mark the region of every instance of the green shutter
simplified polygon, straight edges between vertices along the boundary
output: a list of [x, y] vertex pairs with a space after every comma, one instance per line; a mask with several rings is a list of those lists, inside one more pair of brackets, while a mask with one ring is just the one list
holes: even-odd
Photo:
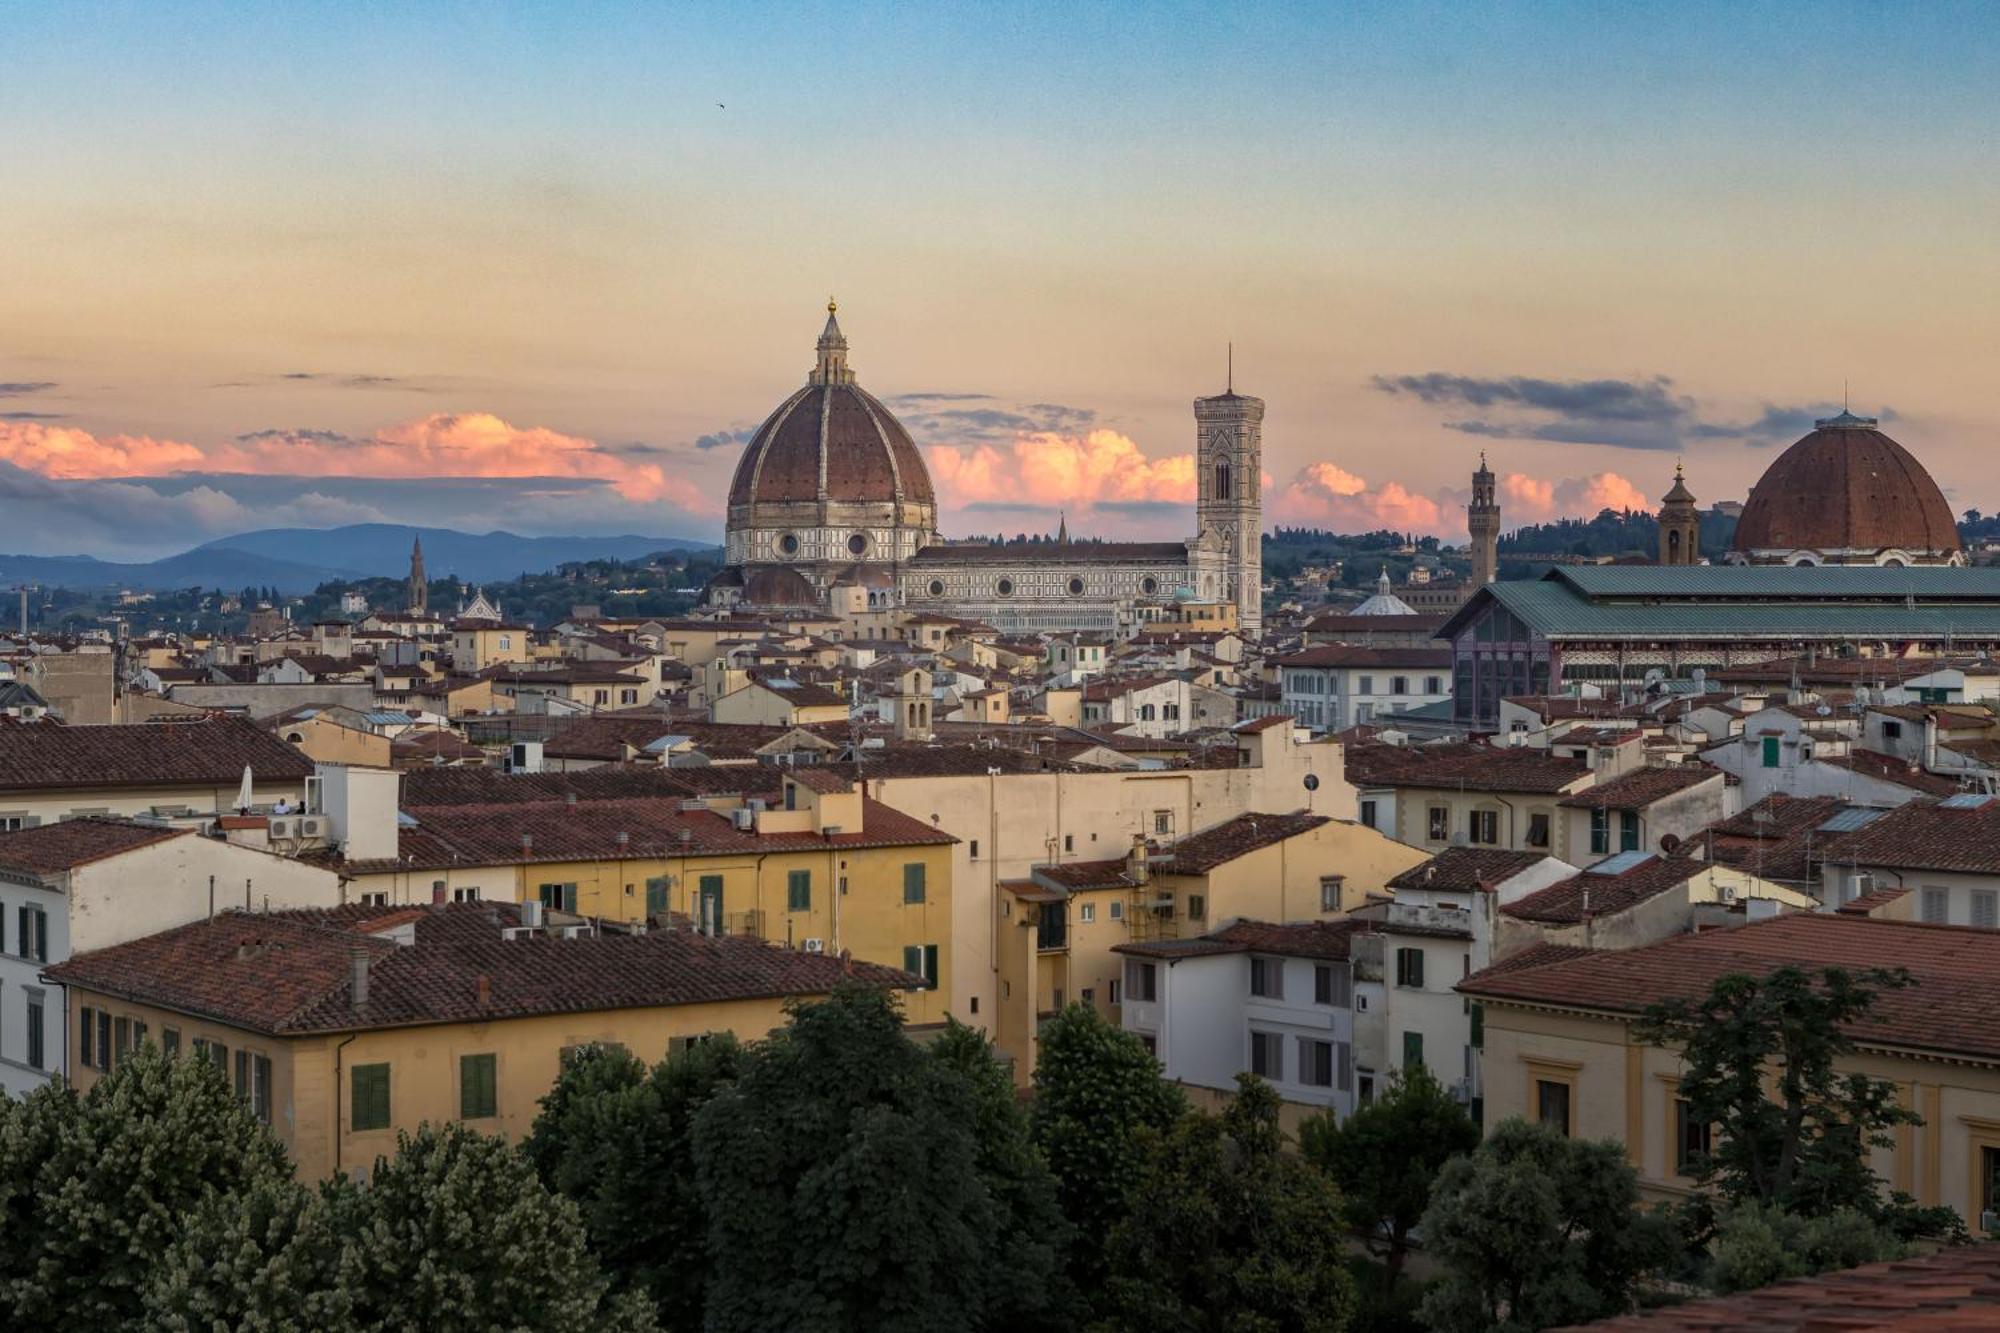
[[921, 863], [907, 863], [904, 868], [904, 902], [908, 904], [923, 903], [926, 898], [925, 864]]
[[1405, 1068], [1420, 1067], [1424, 1062], [1422, 1033], [1417, 1031], [1405, 1031], [1403, 1041], [1403, 1064]]
[[669, 911], [667, 881], [665, 877], [653, 877], [646, 881], [646, 914], [649, 919], [665, 914]]
[[1774, 735], [1764, 736], [1762, 743], [1762, 766], [1766, 768], [1775, 768], [1780, 766], [1780, 738]]
[[357, 1131], [384, 1129], [390, 1126], [390, 1066], [385, 1063], [354, 1066], [351, 1073], [351, 1102], [350, 1129]]
[[94, 1067], [94, 1008], [85, 1006], [80, 1009], [79, 1061], [82, 1067]]
[[235, 1086], [238, 1099], [248, 1101], [251, 1089], [250, 1053], [239, 1048], [235, 1057]]
[[903, 951], [903, 961], [902, 970], [909, 973], [921, 974], [922, 968], [923, 951], [921, 946], [906, 946]]
[[272, 1066], [268, 1057], [257, 1055], [252, 1058], [251, 1070], [253, 1077], [252, 1110], [258, 1119], [267, 1124], [271, 1122], [272, 1116], [271, 1084]]
[[1476, 1049], [1483, 1049], [1484, 1025], [1483, 1003], [1473, 1002], [1470, 1007], [1471, 1027], [1471, 1045]]
[[460, 1061], [461, 1100], [460, 1117], [466, 1120], [489, 1118], [497, 1115], [497, 1055], [489, 1053], [463, 1056]]
[[811, 910], [811, 870], [799, 869], [788, 872], [788, 910], [792, 912], [805, 912]]

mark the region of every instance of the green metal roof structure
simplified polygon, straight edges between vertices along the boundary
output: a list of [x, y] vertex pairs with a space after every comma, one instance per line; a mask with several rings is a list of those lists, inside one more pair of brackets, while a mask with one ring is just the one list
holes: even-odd
[[2000, 640], [2000, 569], [1909, 567], [1572, 566], [1555, 568], [1538, 580], [1492, 583], [1480, 590], [1438, 630], [1438, 639], [1455, 639], [1492, 604], [1508, 610], [1543, 639], [1646, 640], [1730, 638], [1743, 641], [1868, 639], [1885, 640]]

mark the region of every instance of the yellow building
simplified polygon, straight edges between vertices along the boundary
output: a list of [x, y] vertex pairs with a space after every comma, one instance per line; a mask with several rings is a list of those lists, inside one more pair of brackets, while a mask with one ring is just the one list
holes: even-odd
[[218, 1061], [237, 1092], [285, 1143], [306, 1180], [366, 1170], [420, 1123], [452, 1120], [515, 1139], [527, 1132], [567, 1053], [588, 1044], [615, 1044], [652, 1063], [680, 1045], [723, 1032], [751, 1041], [782, 1025], [786, 1000], [829, 993], [844, 980], [899, 989], [915, 980], [902, 972], [789, 950], [746, 937], [710, 938], [686, 929], [627, 930], [524, 923], [542, 915], [537, 907], [466, 905], [389, 911], [359, 905], [318, 912], [232, 913], [76, 957], [48, 970], [49, 979], [65, 987], [73, 1080], [85, 1089], [142, 1041], [185, 1056], [201, 1052]]
[[809, 726], [817, 724], [847, 722], [849, 715], [848, 701], [828, 687], [778, 676], [750, 677], [746, 682], [717, 695], [710, 706], [711, 721], [721, 724], [772, 726]]
[[1198, 937], [1227, 922], [1242, 919], [1287, 923], [1338, 918], [1389, 892], [1388, 880], [1424, 860], [1424, 854], [1361, 825], [1322, 814], [1244, 813], [1181, 839], [1158, 856], [1138, 837], [1123, 859], [1058, 863], [1036, 867], [1027, 880], [1004, 882], [1001, 913], [1016, 929], [1000, 931], [1002, 1046], [1030, 1016], [1025, 1001], [1014, 1001], [1032, 991], [1035, 1020], [1073, 1001], [1089, 1004], [1118, 1021], [1123, 960], [1113, 949], [1131, 942]]
[[374, 767], [387, 767], [391, 765], [392, 745], [389, 736], [344, 724], [327, 710], [308, 710], [281, 722], [277, 729], [278, 735], [312, 761]]
[[1891, 1188], [1909, 1193], [1921, 1204], [1952, 1206], [1979, 1235], [1983, 1216], [2000, 1207], [2000, 1039], [1983, 1019], [2000, 1007], [2000, 931], [1888, 921], [1845, 913], [1785, 915], [1746, 925], [1685, 935], [1639, 949], [1601, 952], [1547, 944], [1473, 977], [1457, 988], [1483, 1007], [1483, 1072], [1487, 1123], [1513, 1116], [1542, 1121], [1576, 1137], [1620, 1139], [1649, 1196], [1671, 1199], [1693, 1191], [1687, 1155], [1708, 1140], [1709, 1127], [1690, 1123], [1677, 1091], [1683, 1065], [1676, 1051], [1638, 1043], [1631, 1026], [1647, 1005], [1669, 997], [1699, 998], [1725, 974], [1760, 976], [1786, 964], [1804, 968], [1902, 966], [1916, 984], [1880, 995], [1871, 1022], [1851, 1032], [1858, 1049], [1842, 1068], [1890, 1081], [1925, 1123], [1895, 1129], [1893, 1147], [1875, 1150], [1874, 1167]]
[[476, 673], [499, 663], [525, 663], [534, 660], [533, 629], [526, 625], [480, 620], [461, 620], [452, 626], [453, 668], [461, 674]]
[[910, 997], [906, 1010], [912, 1024], [936, 1023], [957, 1012], [952, 956], [952, 836], [862, 795], [845, 779], [825, 770], [802, 768], [783, 777], [778, 800], [716, 811], [702, 801], [657, 798], [527, 802], [412, 808], [395, 857], [349, 862], [344, 871], [358, 900], [382, 906], [473, 900], [541, 903], [552, 910], [616, 922], [642, 922], [682, 914], [713, 935], [749, 935], [805, 951], [906, 968], [925, 977], [935, 988]]

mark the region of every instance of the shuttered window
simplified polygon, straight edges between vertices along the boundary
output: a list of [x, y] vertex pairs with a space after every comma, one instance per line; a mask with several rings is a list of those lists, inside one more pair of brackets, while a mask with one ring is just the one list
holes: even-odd
[[926, 866], [922, 863], [907, 863], [904, 867], [904, 902], [909, 905], [926, 902]]
[[811, 910], [811, 870], [800, 869], [788, 872], [787, 881], [787, 910], [793, 912], [806, 912]]
[[390, 1065], [385, 1063], [354, 1066], [351, 1072], [351, 1098], [350, 1129], [357, 1131], [385, 1129], [391, 1124]]
[[497, 1115], [497, 1055], [489, 1053], [462, 1056], [460, 1060], [460, 1117], [467, 1120], [489, 1118]]

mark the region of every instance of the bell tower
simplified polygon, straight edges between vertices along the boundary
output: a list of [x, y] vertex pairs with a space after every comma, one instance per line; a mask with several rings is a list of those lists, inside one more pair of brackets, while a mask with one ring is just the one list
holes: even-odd
[[1236, 604], [1239, 627], [1246, 636], [1261, 633], [1261, 425], [1266, 404], [1260, 399], [1233, 392], [1233, 346], [1224, 394], [1194, 400], [1197, 430], [1198, 529], [1217, 534], [1226, 553], [1223, 598]]
[[1693, 565], [1700, 561], [1699, 517], [1696, 506], [1696, 497], [1686, 488], [1681, 465], [1677, 463], [1673, 486], [1664, 497], [1659, 517], [1659, 565]]
[[1468, 529], [1471, 540], [1471, 581], [1474, 591], [1496, 580], [1497, 574], [1497, 543], [1500, 530], [1500, 515], [1494, 475], [1488, 468], [1485, 455], [1482, 450], [1479, 468], [1473, 474], [1472, 498], [1467, 510]]

